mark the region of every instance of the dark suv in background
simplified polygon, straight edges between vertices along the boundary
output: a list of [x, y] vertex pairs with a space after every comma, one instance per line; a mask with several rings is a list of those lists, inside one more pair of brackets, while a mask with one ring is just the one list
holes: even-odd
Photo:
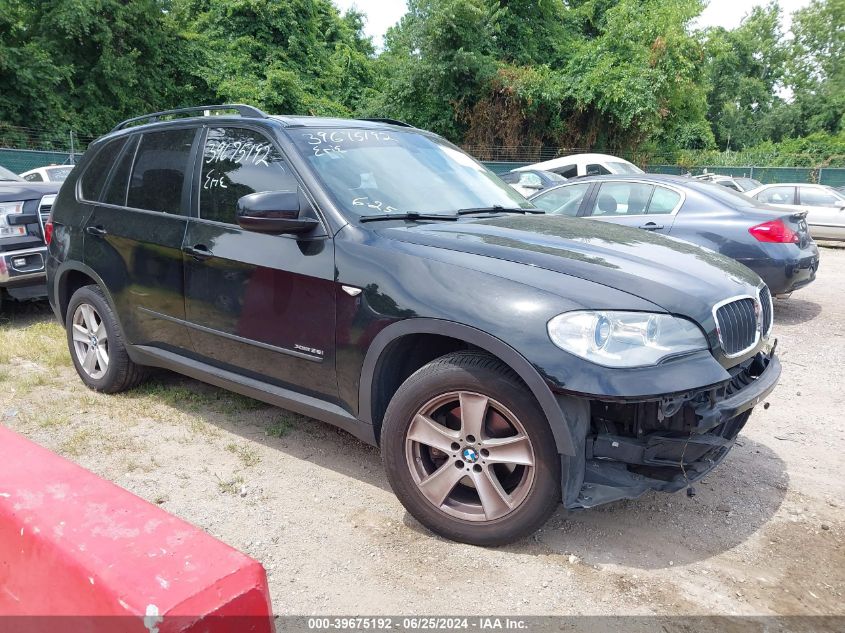
[[405, 507], [427, 527], [450, 538], [477, 544], [504, 544], [536, 530], [561, 501], [568, 508], [588, 508], [654, 490], [677, 491], [707, 474], [724, 458], [754, 407], [774, 388], [781, 370], [771, 340], [772, 306], [768, 289], [751, 270], [711, 251], [635, 229], [544, 214], [480, 164], [439, 137], [394, 121], [270, 116], [248, 106], [207, 106], [131, 119], [94, 143], [64, 185], [53, 209], [48, 271], [50, 302], [65, 328], [73, 361], [82, 380], [93, 389], [114, 394], [140, 383], [148, 366], [162, 367], [329, 422], [380, 448], [390, 483]]
[[45, 238], [45, 225], [61, 183], [34, 183], [26, 181], [5, 168], [0, 167], [0, 308], [6, 295], [17, 300], [43, 299], [46, 295], [45, 274], [46, 247]]

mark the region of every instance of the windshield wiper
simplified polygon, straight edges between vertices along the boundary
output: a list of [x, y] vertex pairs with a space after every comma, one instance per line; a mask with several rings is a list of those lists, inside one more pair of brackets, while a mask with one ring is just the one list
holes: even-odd
[[531, 208], [518, 208], [520, 207], [509, 208], [498, 205], [488, 207], [468, 208], [459, 210], [457, 213], [459, 216], [480, 213], [505, 213], [536, 214], [545, 214], [543, 210]]
[[444, 220], [455, 221], [459, 219], [458, 215], [435, 214], [427, 213], [408, 212], [406, 213], [389, 213], [377, 215], [365, 215], [360, 217], [360, 222], [365, 222], [391, 220]]

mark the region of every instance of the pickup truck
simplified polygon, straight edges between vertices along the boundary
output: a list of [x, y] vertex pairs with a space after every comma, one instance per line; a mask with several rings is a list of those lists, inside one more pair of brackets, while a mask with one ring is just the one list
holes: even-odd
[[0, 310], [4, 299], [11, 298], [21, 301], [44, 298], [46, 293], [45, 260], [46, 256], [45, 229], [53, 202], [61, 186], [61, 182], [39, 183], [28, 182], [0, 166]]

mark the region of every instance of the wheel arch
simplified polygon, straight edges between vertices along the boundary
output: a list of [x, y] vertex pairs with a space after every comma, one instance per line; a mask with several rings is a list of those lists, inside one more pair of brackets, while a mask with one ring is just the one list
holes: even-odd
[[103, 281], [95, 271], [79, 262], [66, 263], [58, 272], [55, 287], [55, 303], [60, 321], [64, 326], [67, 310], [72, 296], [78, 289], [87, 285], [97, 285], [104, 295], [112, 310], [117, 314], [116, 308], [112, 297]]
[[538, 371], [518, 352], [500, 339], [470, 326], [439, 319], [411, 318], [389, 325], [377, 335], [370, 346], [362, 367], [359, 388], [359, 419], [373, 425], [375, 437], [378, 442], [381, 424], [387, 404], [399, 386], [408, 376], [403, 373], [391, 374], [390, 370], [396, 366], [396, 358], [403, 358], [403, 343], [423, 336], [427, 342], [436, 341], [443, 343], [443, 348], [428, 347], [429, 354], [441, 351], [418, 366], [411, 362], [413, 369], [408, 375], [434, 358], [458, 349], [473, 348], [485, 351], [494, 356], [513, 370], [531, 391], [545, 415], [554, 436], [558, 452], [562, 454], [571, 455], [575, 454], [575, 444], [565, 416], [554, 395]]

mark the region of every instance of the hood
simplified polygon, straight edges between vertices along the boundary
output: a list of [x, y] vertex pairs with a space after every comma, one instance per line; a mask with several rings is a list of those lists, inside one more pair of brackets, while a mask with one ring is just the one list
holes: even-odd
[[[741, 294], [754, 294], [761, 281], [752, 271], [734, 260], [693, 244], [632, 228], [597, 221], [550, 215], [523, 216], [519, 215], [458, 222], [420, 224], [381, 229], [380, 234], [392, 239], [466, 252], [541, 268], [592, 281], [636, 296], [660, 306], [668, 312], [689, 317], [701, 324], [712, 322], [712, 308], [716, 303]], [[561, 295], [566, 297], [566, 281], [561, 279]]]
[[12, 181], [0, 181], [0, 201], [24, 200], [39, 199], [45, 195], [52, 194], [57, 194], [62, 184], [61, 182], [44, 182], [40, 183], [23, 181], [24, 182]]

